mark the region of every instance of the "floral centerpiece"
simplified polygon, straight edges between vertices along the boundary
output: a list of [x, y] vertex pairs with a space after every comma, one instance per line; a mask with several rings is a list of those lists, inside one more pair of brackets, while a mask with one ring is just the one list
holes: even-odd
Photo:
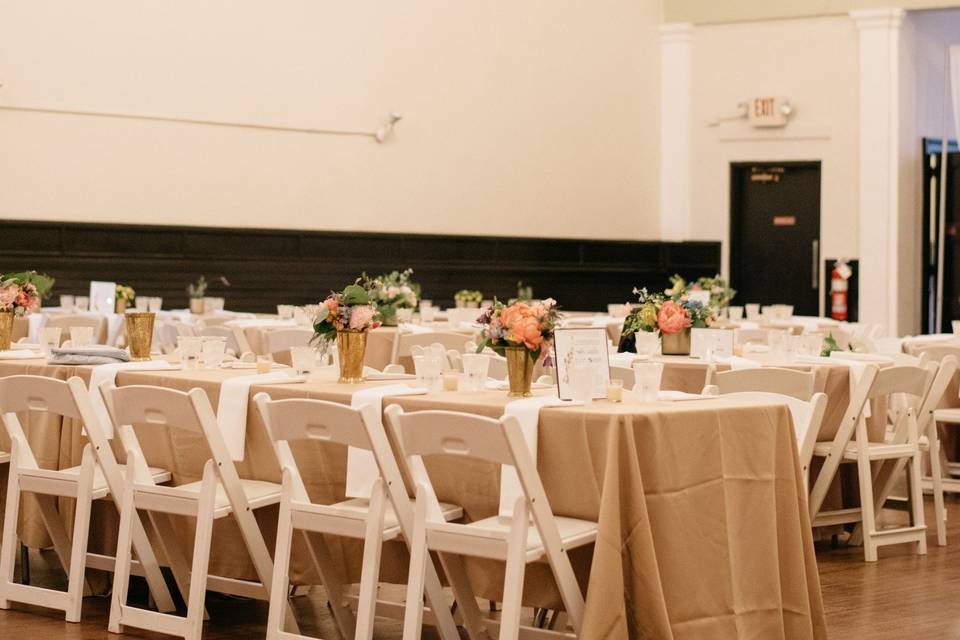
[[701, 277], [689, 284], [678, 273], [670, 278], [671, 286], [664, 293], [675, 300], [684, 297], [690, 297], [691, 292], [707, 292], [703, 295], [708, 296], [708, 305], [714, 312], [714, 316], [719, 315], [720, 310], [727, 308], [731, 303], [737, 292], [729, 286], [728, 282], [718, 274], [712, 277]]
[[340, 383], [362, 383], [363, 362], [368, 333], [372, 329], [379, 327], [381, 323], [377, 319], [377, 310], [372, 301], [372, 292], [363, 286], [364, 279], [362, 276], [357, 282], [344, 288], [342, 292], [332, 292], [319, 306], [313, 322], [314, 334], [313, 342], [327, 345], [336, 339], [339, 353]]
[[13, 321], [15, 317], [24, 317], [40, 310], [41, 300], [49, 295], [54, 282], [53, 278], [33, 271], [8, 274], [0, 276], [0, 351], [5, 351], [11, 348]]
[[529, 396], [534, 364], [548, 353], [554, 337], [554, 332], [559, 316], [556, 302], [552, 298], [541, 301], [518, 301], [507, 305], [495, 300], [492, 306], [485, 308], [477, 320], [481, 327], [479, 352], [488, 347], [507, 358], [510, 396]]
[[397, 322], [397, 309], [416, 309], [421, 290], [420, 286], [411, 280], [413, 269], [407, 269], [401, 272], [397, 271], [371, 278], [364, 273], [357, 283], [369, 292], [371, 302], [375, 307], [378, 313], [379, 319], [384, 325], [395, 326]]
[[635, 351], [636, 331], [660, 332], [662, 352], [668, 355], [685, 355], [690, 353], [690, 328], [707, 328], [712, 320], [712, 313], [709, 307], [682, 294], [675, 299], [659, 293], [649, 293], [647, 289], [634, 289], [634, 294], [638, 296], [638, 302], [632, 307], [625, 320], [621, 336], [619, 351]]
[[116, 284], [115, 305], [116, 313], [124, 313], [132, 302], [133, 302], [136, 296], [135, 290], [131, 287], [120, 284]]
[[483, 294], [477, 290], [462, 289], [454, 294], [454, 300], [457, 307], [472, 308], [478, 308], [483, 299]]

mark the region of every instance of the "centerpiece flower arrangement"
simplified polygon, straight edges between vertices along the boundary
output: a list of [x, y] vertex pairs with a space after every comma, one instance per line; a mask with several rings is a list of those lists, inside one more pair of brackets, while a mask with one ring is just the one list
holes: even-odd
[[479, 353], [487, 347], [507, 358], [510, 396], [529, 396], [534, 364], [548, 354], [559, 318], [557, 304], [552, 298], [540, 301], [517, 301], [507, 305], [495, 300], [493, 305], [484, 309], [477, 321], [481, 326]]
[[713, 322], [711, 309], [699, 301], [690, 299], [685, 293], [668, 298], [667, 294], [649, 293], [646, 288], [634, 289], [633, 293], [639, 297], [625, 319], [618, 351], [635, 351], [636, 331], [660, 332], [662, 352], [666, 355], [685, 355], [690, 353], [690, 328], [707, 328]]
[[729, 307], [737, 292], [729, 286], [728, 282], [718, 274], [712, 277], [701, 277], [691, 283], [687, 283], [678, 273], [670, 278], [671, 287], [664, 291], [666, 295], [675, 299], [685, 296], [689, 296], [690, 292], [706, 291], [709, 295], [709, 307], [715, 311], [717, 316], [720, 310]]
[[319, 306], [313, 321], [314, 335], [313, 342], [327, 346], [335, 339], [337, 343], [339, 355], [340, 377], [339, 381], [343, 383], [362, 383], [363, 360], [369, 331], [380, 326], [381, 322], [377, 318], [378, 311], [373, 302], [373, 292], [363, 285], [370, 282], [362, 276], [355, 283], [347, 286], [340, 292], [332, 292]]
[[379, 319], [384, 325], [393, 326], [397, 325], [397, 309], [415, 309], [419, 300], [421, 289], [420, 285], [410, 280], [414, 270], [407, 269], [401, 272], [395, 271], [372, 278], [363, 273], [357, 283], [369, 292], [371, 302], [375, 307], [378, 313]]
[[116, 296], [115, 309], [116, 313], [124, 313], [134, 300], [136, 296], [135, 290], [131, 287], [120, 284], [116, 284]]
[[13, 321], [15, 317], [25, 317], [35, 312], [39, 311], [42, 299], [48, 296], [55, 280], [48, 276], [32, 271], [0, 275], [0, 351], [5, 351], [11, 348]]
[[482, 293], [478, 290], [474, 290], [462, 289], [454, 294], [454, 300], [457, 307], [474, 308], [478, 308], [483, 299]]

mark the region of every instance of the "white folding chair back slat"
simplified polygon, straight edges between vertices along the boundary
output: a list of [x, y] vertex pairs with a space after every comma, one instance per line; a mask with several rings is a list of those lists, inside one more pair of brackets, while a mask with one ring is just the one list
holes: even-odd
[[[124, 471], [117, 463], [82, 380], [76, 376], [65, 381], [39, 376], [18, 375], [0, 379], [0, 412], [4, 426], [12, 443], [6, 506], [0, 550], [0, 608], [7, 609], [11, 600], [64, 610], [68, 621], [80, 621], [85, 568], [89, 566], [104, 569], [112, 566], [112, 558], [87, 553], [87, 543], [92, 500], [111, 496], [119, 509]], [[16, 533], [21, 492], [34, 492], [45, 525], [53, 541], [55, 551], [68, 577], [67, 592], [63, 592], [13, 583], [14, 562], [18, 547]], [[90, 442], [84, 447], [80, 466], [61, 470], [40, 468], [16, 413], [23, 411], [40, 411], [79, 421], [84, 426]], [[174, 605], [139, 519], [131, 518], [131, 545], [136, 549], [144, 575], [161, 611], [173, 611]], [[69, 537], [56, 505], [58, 496], [76, 498], [73, 532]], [[169, 479], [169, 473], [162, 470], [151, 470], [159, 480]]]
[[[405, 413], [395, 405], [388, 408], [386, 414], [396, 442], [399, 461], [409, 466], [413, 456], [440, 455], [476, 458], [515, 467], [523, 491], [510, 518], [495, 517], [466, 524], [441, 522], [430, 516], [430, 501], [437, 500], [423, 483], [417, 486], [410, 570], [403, 640], [419, 640], [422, 611], [423, 568], [431, 550], [459, 555], [473, 555], [506, 561], [503, 602], [499, 636], [502, 640], [518, 637], [524, 568], [527, 563], [544, 560], [549, 564], [575, 635], [579, 635], [583, 613], [583, 598], [567, 553], [569, 549], [591, 543], [596, 539], [597, 523], [554, 516], [517, 419], [509, 415], [497, 420], [469, 414], [441, 411]], [[469, 584], [458, 569], [452, 572], [447, 570], [468, 627], [484, 626]], [[533, 530], [528, 532], [528, 513], [532, 516]]]
[[289, 351], [290, 347], [304, 346], [308, 346], [313, 338], [314, 333], [311, 329], [293, 328], [287, 329], [279, 329], [267, 331], [263, 333], [265, 343], [264, 354], [271, 354]]
[[712, 364], [707, 368], [706, 385], [716, 386], [720, 394], [744, 392], [765, 392], [786, 395], [801, 400], [810, 400], [814, 394], [816, 372], [773, 367], [738, 369], [720, 372]]

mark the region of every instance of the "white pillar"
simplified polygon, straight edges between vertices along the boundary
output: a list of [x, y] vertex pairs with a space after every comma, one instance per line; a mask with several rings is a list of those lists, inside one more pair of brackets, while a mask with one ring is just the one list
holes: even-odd
[[693, 28], [690, 23], [671, 23], [660, 26], [661, 81], [660, 200], [661, 239], [666, 240], [683, 240], [689, 237], [691, 161], [691, 135], [692, 33]]
[[857, 10], [850, 13], [859, 30], [859, 313], [860, 322], [881, 323], [891, 335], [899, 334], [897, 304], [916, 301], [915, 291], [900, 292], [898, 282], [900, 265], [898, 259], [899, 62], [900, 28], [904, 14], [902, 8]]

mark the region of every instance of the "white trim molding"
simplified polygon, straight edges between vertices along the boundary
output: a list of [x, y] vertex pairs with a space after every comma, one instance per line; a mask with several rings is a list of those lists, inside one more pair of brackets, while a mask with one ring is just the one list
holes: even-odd
[[687, 22], [660, 25], [661, 81], [660, 204], [661, 238], [665, 240], [683, 240], [689, 237], [691, 156], [691, 102], [693, 26]]
[[859, 29], [859, 316], [861, 322], [881, 324], [892, 335], [898, 335], [898, 307], [900, 303], [898, 243], [899, 196], [898, 177], [899, 147], [899, 64], [900, 28], [905, 13], [901, 8], [859, 10], [849, 13]]

